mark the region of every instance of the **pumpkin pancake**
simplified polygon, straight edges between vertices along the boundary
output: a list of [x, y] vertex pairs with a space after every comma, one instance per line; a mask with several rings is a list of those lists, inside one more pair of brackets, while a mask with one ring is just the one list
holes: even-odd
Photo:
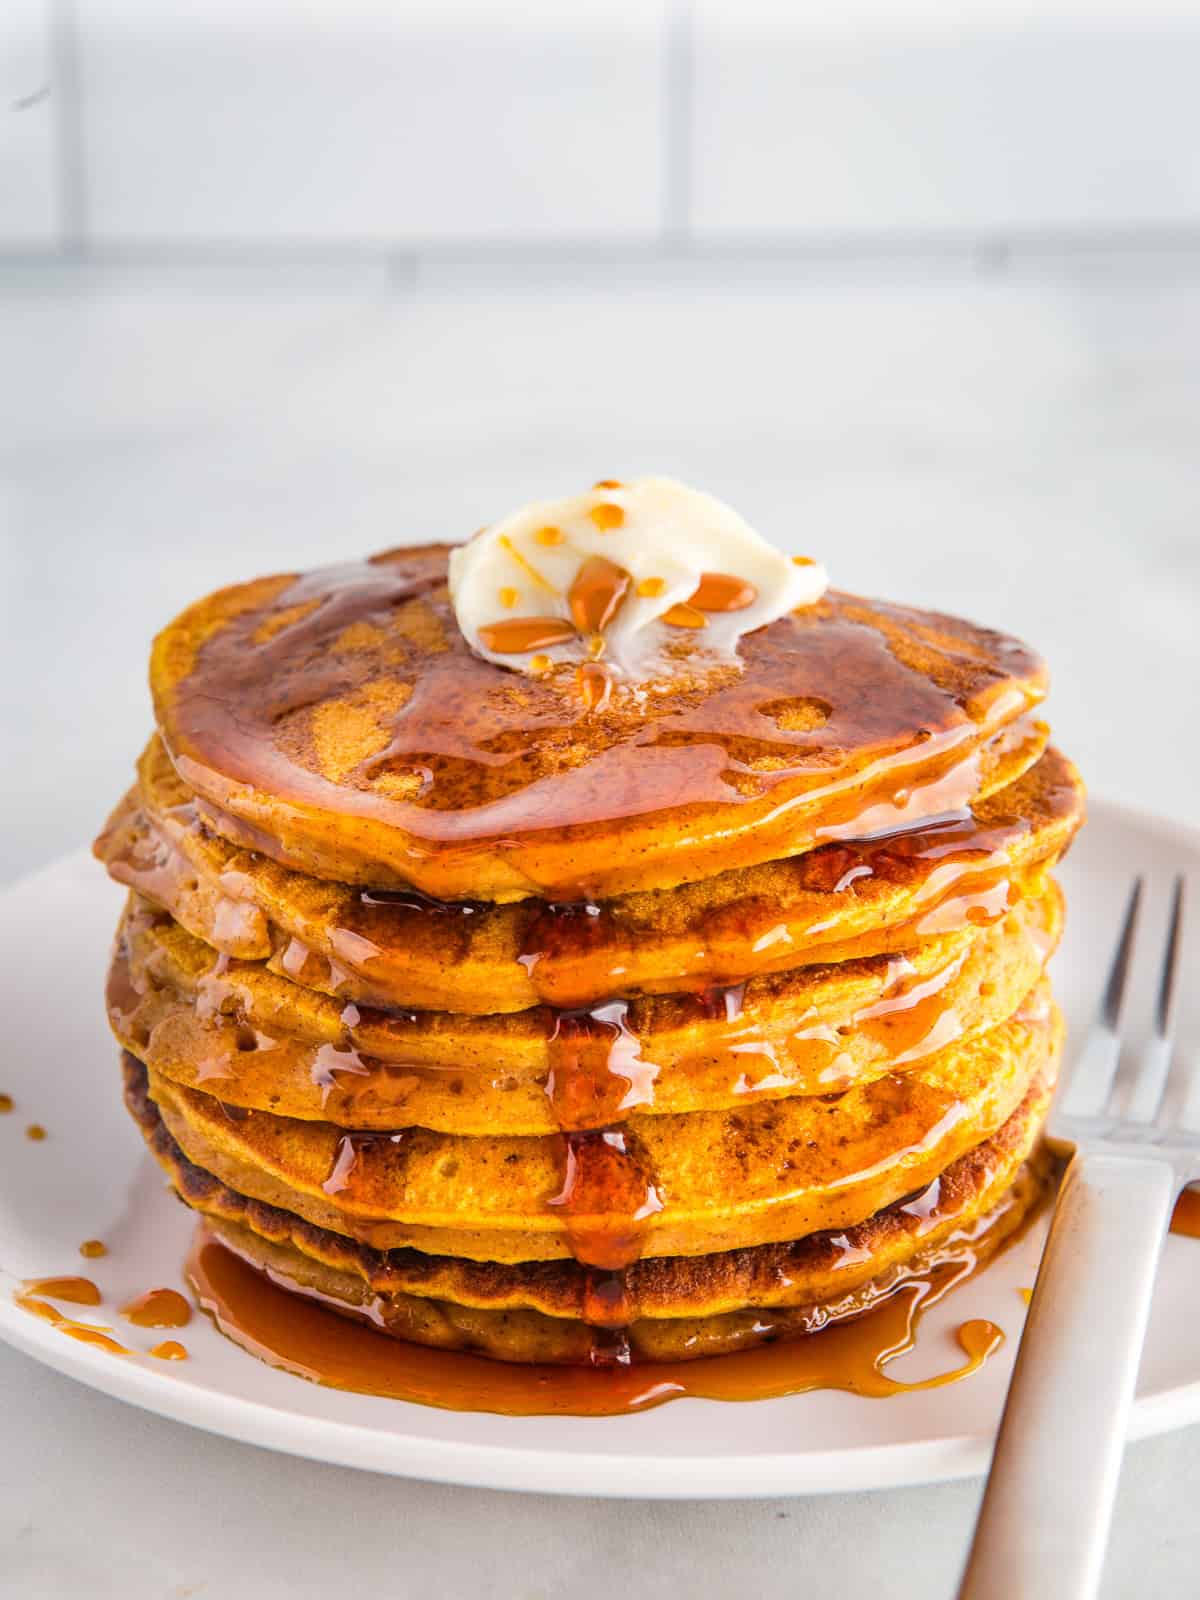
[[[930, 1181], [966, 1151], [990, 1137], [1016, 1109], [1038, 1074], [1051, 1074], [1061, 1044], [1062, 1020], [1043, 985], [1011, 1020], [906, 1071], [853, 1087], [841, 1095], [762, 1102], [734, 1111], [630, 1117], [622, 1131], [521, 1138], [472, 1138], [412, 1128], [386, 1133], [349, 1133], [333, 1125], [244, 1110], [150, 1072], [149, 1090], [169, 1131], [189, 1158], [238, 1192], [291, 1211], [311, 1222], [385, 1250], [408, 1245], [432, 1253], [501, 1261], [577, 1258], [602, 1267], [636, 1255], [694, 1255], [793, 1238], [821, 1229], [847, 1228]], [[601, 1188], [590, 1190], [586, 1180], [599, 1156], [608, 1159]]]
[[260, 964], [225, 958], [134, 896], [119, 931], [110, 981], [110, 1019], [120, 1044], [173, 1083], [214, 1093], [229, 1105], [366, 1130], [413, 1126], [466, 1135], [538, 1135], [570, 1126], [613, 1126], [631, 1115], [730, 1109], [765, 1099], [826, 1094], [909, 1068], [1008, 1019], [1037, 982], [1062, 929], [1062, 896], [1054, 883], [992, 927], [935, 936], [904, 957], [880, 956], [760, 977], [717, 996], [648, 997], [597, 1007], [586, 1017], [566, 1017], [545, 1007], [494, 1016], [367, 1011], [303, 988]]
[[359, 564], [238, 584], [192, 605], [156, 638], [150, 681], [160, 731], [179, 775], [195, 793], [199, 815], [217, 832], [290, 866], [342, 883], [422, 892], [443, 899], [587, 899], [666, 888], [946, 813], [1013, 781], [1037, 754], [1038, 735], [1018, 725], [1045, 695], [1045, 667], [1024, 644], [960, 620], [834, 593], [743, 636], [737, 665], [713, 665], [694, 641], [679, 637], [669, 679], [616, 687], [600, 704], [589, 704], [572, 666], [530, 678], [475, 655], [457, 626], [446, 586], [447, 546], [396, 550]]
[[232, 957], [269, 960], [275, 971], [359, 1005], [484, 1013], [522, 1011], [541, 1002], [576, 1007], [619, 996], [737, 983], [751, 975], [884, 953], [908, 953], [936, 934], [980, 925], [1003, 914], [1012, 900], [1041, 892], [1048, 867], [1063, 853], [1083, 819], [1083, 789], [1072, 763], [1051, 749], [1015, 782], [961, 813], [874, 840], [829, 844], [801, 856], [727, 872], [703, 882], [591, 904], [432, 902], [414, 894], [365, 891], [291, 871], [259, 852], [239, 848], [200, 824], [191, 791], [178, 779], [157, 737], [142, 755], [138, 789], [118, 808], [95, 847], [113, 877], [167, 909], [190, 932]]
[[[948, 1252], [978, 1245], [985, 1231], [993, 1249], [1018, 1227], [1046, 1192], [1052, 1165], [1044, 1150], [1030, 1158], [1050, 1099], [1051, 1082], [1039, 1076], [1012, 1115], [988, 1139], [953, 1162], [930, 1186], [842, 1232], [815, 1233], [794, 1241], [701, 1256], [653, 1258], [636, 1263], [624, 1274], [625, 1308], [631, 1352], [643, 1359], [679, 1359], [736, 1350], [755, 1340], [812, 1332], [869, 1307], [915, 1272], [927, 1270]], [[447, 1348], [474, 1349], [508, 1361], [589, 1361], [596, 1335], [583, 1319], [595, 1307], [592, 1276], [573, 1262], [536, 1262], [514, 1266], [427, 1255], [411, 1249], [376, 1250], [229, 1188], [186, 1157], [163, 1124], [138, 1062], [125, 1056], [126, 1102], [180, 1197], [204, 1217], [223, 1242], [284, 1285], [315, 1296], [402, 1339]]]

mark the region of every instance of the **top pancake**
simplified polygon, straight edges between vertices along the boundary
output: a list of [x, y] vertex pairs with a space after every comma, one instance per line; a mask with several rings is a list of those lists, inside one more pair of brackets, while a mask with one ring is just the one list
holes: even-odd
[[619, 690], [599, 707], [587, 708], [573, 668], [534, 679], [475, 657], [457, 627], [445, 583], [447, 546], [394, 551], [353, 566], [263, 579], [220, 591], [188, 609], [155, 641], [150, 678], [160, 729], [176, 767], [216, 832], [320, 878], [384, 888], [414, 887], [440, 899], [586, 898], [662, 888], [809, 850], [826, 839], [871, 834], [961, 806], [1015, 778], [1038, 749], [1003, 733], [1045, 695], [1045, 671], [1037, 656], [1015, 640], [955, 619], [835, 594], [742, 638], [740, 667], [703, 667], [682, 638], [671, 680]]

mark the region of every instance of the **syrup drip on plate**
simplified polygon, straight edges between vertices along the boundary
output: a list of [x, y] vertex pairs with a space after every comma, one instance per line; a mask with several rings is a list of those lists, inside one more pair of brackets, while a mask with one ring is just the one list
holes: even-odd
[[770, 1398], [828, 1388], [876, 1398], [954, 1383], [978, 1370], [1004, 1339], [992, 1322], [972, 1318], [956, 1330], [961, 1361], [929, 1378], [907, 1383], [889, 1376], [888, 1365], [914, 1347], [919, 1319], [951, 1289], [973, 1275], [979, 1263], [970, 1250], [905, 1283], [872, 1311], [814, 1334], [760, 1345], [742, 1353], [667, 1364], [616, 1359], [599, 1370], [584, 1366], [523, 1366], [409, 1344], [391, 1338], [274, 1283], [219, 1242], [201, 1224], [186, 1269], [199, 1303], [228, 1338], [267, 1363], [326, 1386], [457, 1410], [518, 1415], [613, 1415], [633, 1413], [687, 1396], [733, 1401]]
[[1189, 1187], [1183, 1190], [1176, 1202], [1170, 1227], [1172, 1233], [1182, 1236], [1200, 1239], [1200, 1188]]
[[156, 1288], [143, 1293], [120, 1308], [120, 1314], [133, 1325], [145, 1328], [179, 1328], [187, 1325], [191, 1318], [191, 1307], [187, 1300], [176, 1291], [168, 1288]]
[[167, 1340], [159, 1343], [150, 1350], [149, 1354], [159, 1359], [172, 1361], [188, 1359], [188, 1352], [185, 1346], [175, 1340]]
[[79, 1276], [59, 1276], [26, 1280], [22, 1287], [24, 1293], [72, 1304], [95, 1306], [102, 1302], [99, 1287], [90, 1279]]
[[58, 1310], [50, 1301], [57, 1300], [68, 1304], [94, 1306], [99, 1304], [101, 1297], [98, 1287], [89, 1279], [77, 1277], [53, 1277], [27, 1280], [14, 1295], [14, 1302], [20, 1309], [47, 1322], [64, 1335], [114, 1354], [124, 1355], [133, 1353], [112, 1337], [108, 1329], [77, 1321]]

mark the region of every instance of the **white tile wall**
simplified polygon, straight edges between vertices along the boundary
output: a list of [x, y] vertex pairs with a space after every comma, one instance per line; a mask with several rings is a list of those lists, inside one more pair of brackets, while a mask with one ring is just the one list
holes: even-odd
[[48, 246], [57, 241], [59, 229], [54, 96], [58, 86], [52, 83], [48, 0], [0, 0], [0, 247], [24, 249]]
[[1200, 216], [1200, 0], [28, 0], [25, 0], [0, 0], [0, 253], [54, 245], [65, 235], [104, 251], [182, 252], [216, 246], [308, 253], [575, 242], [705, 245], [750, 240], [797, 243], [846, 234], [883, 244], [897, 237], [1196, 229]]
[[1134, 7], [1055, 3], [1037, 7], [908, 5], [903, 14], [856, 1], [842, 8], [698, 0], [695, 16], [693, 118], [693, 221], [699, 235], [763, 234], [799, 238], [841, 233], [1122, 228], [1138, 224], [1195, 225], [1200, 219], [1200, 12], [1194, 4], [1162, 8], [1156, 17]]
[[467, 0], [349, 0], [244, 0], [204, 5], [180, 0], [96, 0], [77, 9], [89, 220], [97, 242], [506, 240], [647, 235], [657, 227], [660, 210], [663, 11], [659, 0], [618, 0], [561, 7], [547, 1], [503, 7]]

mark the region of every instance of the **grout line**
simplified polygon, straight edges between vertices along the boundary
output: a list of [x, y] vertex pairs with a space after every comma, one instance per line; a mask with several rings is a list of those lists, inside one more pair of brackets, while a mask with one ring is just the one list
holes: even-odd
[[1200, 252], [1200, 225], [1137, 225], [1124, 228], [863, 234], [831, 234], [802, 238], [773, 234], [746, 234], [723, 237], [693, 231], [676, 241], [658, 234], [608, 239], [591, 235], [544, 241], [421, 238], [403, 242], [371, 237], [337, 243], [301, 237], [276, 242], [248, 238], [210, 241], [159, 239], [94, 244], [87, 241], [82, 194], [71, 200], [71, 249], [0, 248], [0, 269], [85, 265], [97, 269], [313, 269], [381, 267], [396, 287], [409, 287], [423, 271], [440, 267], [561, 269], [624, 266], [804, 267], [828, 264], [875, 264], [961, 261], [991, 270], [1048, 255], [1080, 260], [1117, 255], [1127, 258], [1173, 255], [1183, 257]]
[[87, 225], [86, 178], [81, 109], [81, 80], [75, 0], [50, 0], [50, 27], [52, 72], [62, 255], [77, 261], [87, 255]]
[[[1200, 227], [1154, 227], [1084, 231], [1051, 229], [1003, 234], [946, 232], [813, 236], [801, 239], [769, 234], [726, 237], [693, 234], [676, 245], [655, 236], [608, 239], [584, 236], [548, 242], [419, 239], [402, 245], [382, 238], [335, 243], [303, 237], [275, 242], [249, 238], [178, 241], [165, 238], [92, 245], [87, 250], [88, 263], [103, 267], [277, 266], [320, 267], [374, 264], [392, 267], [401, 277], [418, 264], [545, 266], [693, 263], [788, 263], [968, 258], [981, 254], [1014, 259], [1052, 252], [1081, 257], [1118, 252], [1131, 256], [1167, 251], [1187, 253], [1200, 249]], [[0, 264], [37, 265], [63, 261], [60, 251], [0, 248]]]
[[663, 141], [662, 200], [662, 235], [667, 247], [684, 247], [691, 236], [693, 202], [694, 152], [693, 131], [695, 22], [692, 0], [671, 0], [665, 21], [664, 41], [662, 137]]

